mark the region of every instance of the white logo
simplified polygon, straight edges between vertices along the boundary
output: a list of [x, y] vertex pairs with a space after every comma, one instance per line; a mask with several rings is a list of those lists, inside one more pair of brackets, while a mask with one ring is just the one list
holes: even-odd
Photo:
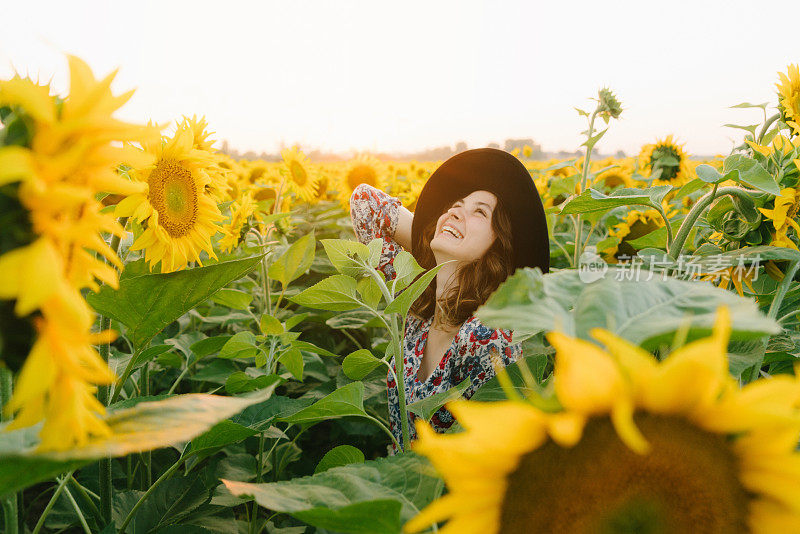
[[587, 283], [591, 283], [604, 277], [608, 269], [608, 264], [602, 257], [597, 254], [595, 246], [587, 246], [579, 258], [578, 274], [582, 282]]

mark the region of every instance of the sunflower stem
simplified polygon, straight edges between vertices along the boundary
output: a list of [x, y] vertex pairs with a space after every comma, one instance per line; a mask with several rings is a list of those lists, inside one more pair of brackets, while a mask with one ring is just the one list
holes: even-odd
[[697, 201], [686, 216], [673, 240], [671, 241], [667, 252], [672, 258], [677, 259], [682, 252], [685, 242], [697, 219], [709, 204], [713, 201], [716, 196], [728, 195], [741, 197], [746, 199], [750, 197], [751, 191], [738, 187], [730, 186], [719, 189], [716, 192], [712, 191], [701, 197]]
[[[401, 452], [407, 450], [410, 442], [410, 437], [407, 413], [405, 393], [405, 378], [404, 361], [400, 336], [405, 329], [405, 316], [401, 322], [402, 330], [398, 328], [397, 314], [391, 314], [391, 327], [390, 331], [392, 344], [394, 355], [396, 382], [398, 393], [398, 401], [400, 412], [402, 439], [402, 447]], [[367, 265], [367, 269], [370, 274], [378, 285], [388, 305], [393, 299], [393, 295], [389, 290], [385, 280], [380, 272]]]
[[[86, 534], [92, 534], [91, 530], [88, 525], [84, 516], [78, 504], [75, 500], [68, 488], [64, 487], [64, 491], [67, 498], [70, 502], [78, 517], [80, 522], [83, 529]], [[72, 479], [71, 475], [69, 478]]]
[[756, 139], [756, 144], [760, 145], [769, 127], [774, 123], [780, 118], [780, 113], [777, 113], [766, 119]]
[[38, 534], [42, 528], [47, 517], [51, 511], [57, 500], [65, 488], [68, 481], [71, 477], [74, 471], [71, 471], [61, 479], [58, 479], [58, 485], [50, 500], [43, 511], [32, 532], [32, 534]]
[[[100, 505], [100, 509], [102, 513], [102, 519], [108, 523], [111, 522], [112, 498], [113, 488], [111, 458], [100, 459], [98, 468], [99, 472]], [[110, 385], [101, 385], [98, 389], [98, 400], [103, 407], [109, 405]], [[100, 355], [107, 365], [110, 353], [110, 343], [103, 343], [99, 348]], [[121, 237], [114, 233], [111, 238], [110, 247], [114, 254], [117, 255], [121, 241]], [[110, 329], [110, 318], [101, 314], [100, 319], [100, 332]], [[124, 230], [127, 224], [128, 218], [124, 217], [119, 219], [119, 223]]]
[[18, 534], [18, 530], [17, 497], [16, 493], [2, 499], [2, 506], [4, 521], [4, 532], [10, 534]]
[[[589, 120], [589, 127], [587, 135], [587, 145], [581, 177], [581, 185], [578, 194], [582, 194], [585, 190], [589, 167], [590, 158], [594, 145], [588, 142], [592, 137], [594, 129], [594, 122], [601, 105], [598, 103]], [[575, 239], [575, 245], [573, 266], [577, 265], [582, 251], [581, 243], [582, 223], [581, 214], [579, 213], [576, 218]]]
[[181, 454], [177, 461], [154, 482], [150, 486], [142, 496], [135, 504], [126, 517], [118, 530], [119, 533], [124, 533], [126, 529], [138, 510], [154, 490], [163, 482], [169, 478], [192, 453], [190, 453], [185, 455]]
[[[800, 266], [800, 260], [792, 260], [789, 265], [787, 270], [777, 289], [776, 293], [766, 315], [770, 318], [775, 319], [780, 309], [783, 300]], [[758, 362], [752, 368], [748, 378], [745, 383], [751, 382], [758, 378], [765, 356], [766, 350], [770, 336], [768, 334], [762, 337], [762, 348]]]
[[[18, 530], [18, 517], [17, 494], [15, 493], [1, 499], [5, 526], [4, 532], [17, 534]], [[13, 376], [11, 370], [0, 363], [0, 421], [6, 420], [3, 409], [12, 396], [13, 386]]]

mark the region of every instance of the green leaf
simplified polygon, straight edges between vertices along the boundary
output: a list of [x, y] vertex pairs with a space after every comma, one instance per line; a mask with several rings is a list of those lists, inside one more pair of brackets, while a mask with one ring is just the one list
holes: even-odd
[[358, 279], [364, 276], [367, 272], [365, 267], [370, 261], [372, 253], [368, 246], [356, 241], [339, 239], [323, 239], [321, 241], [332, 265], [336, 268], [339, 273]]
[[470, 378], [466, 378], [465, 380], [453, 387], [445, 391], [440, 392], [408, 405], [406, 409], [428, 422], [435, 413], [448, 402], [462, 398], [463, 392], [470, 386], [471, 382]]
[[689, 340], [710, 335], [718, 306], [727, 305], [731, 316], [731, 339], [754, 339], [781, 331], [778, 324], [761, 313], [753, 300], [716, 287], [707, 282], [682, 280], [669, 277], [663, 280], [660, 274], [654, 272], [648, 281], [649, 271], [642, 269], [639, 281], [620, 276], [621, 269], [610, 265], [603, 277], [590, 283], [584, 283], [574, 269], [541, 275], [538, 269], [524, 268], [509, 277], [474, 315], [485, 324], [494, 328], [514, 329], [514, 334], [559, 330], [569, 335], [595, 342], [588, 332], [595, 327], [605, 328], [630, 342], [652, 350], [663, 342], [670, 343], [674, 332], [689, 318]]
[[603, 137], [608, 130], [608, 128], [606, 128], [585, 141], [581, 146], [586, 146], [589, 151], [593, 148], [598, 141]]
[[93, 438], [85, 445], [62, 451], [37, 452], [39, 425], [11, 431], [0, 432], [0, 495], [18, 491], [36, 483], [102, 458], [122, 456], [168, 446], [177, 446], [190, 440], [206, 431], [218, 422], [232, 416], [247, 407], [265, 401], [272, 394], [272, 390], [265, 390], [252, 397], [227, 397], [205, 394], [189, 394], [176, 396], [163, 400], [139, 403], [133, 407], [110, 411], [104, 418], [112, 431], [112, 435], [101, 438]]
[[767, 102], [759, 104], [753, 104], [746, 102], [735, 105], [729, 107], [732, 108], [758, 108], [765, 109], [769, 102]]
[[614, 191], [608, 195], [594, 189], [589, 188], [581, 194], [562, 204], [560, 214], [566, 214], [589, 213], [598, 211], [603, 212], [620, 206], [637, 205], [645, 205], [653, 207], [659, 206], [666, 194], [672, 190], [672, 186], [665, 185], [661, 186], [653, 186], [645, 189], [635, 188], [622, 188]]
[[304, 368], [304, 363], [302, 355], [297, 348], [292, 347], [278, 357], [277, 361], [283, 364], [290, 373], [298, 380], [302, 380]]
[[682, 186], [676, 193], [674, 197], [676, 199], [680, 199], [691, 194], [692, 193], [701, 189], [706, 186], [706, 182], [698, 178], [695, 178]]
[[268, 335], [278, 335], [284, 332], [284, 327], [282, 323], [276, 318], [268, 314], [263, 314], [260, 320], [260, 329], [263, 334]]
[[330, 318], [325, 321], [328, 326], [335, 329], [358, 329], [367, 326], [381, 326], [383, 323], [376, 317], [374, 313], [368, 310], [351, 310], [353, 311], [343, 312]]
[[290, 416], [279, 419], [280, 421], [297, 424], [302, 423], [317, 423], [321, 421], [347, 416], [366, 416], [363, 406], [364, 386], [363, 382], [353, 382], [340, 388], [311, 405]]
[[357, 283], [357, 290], [362, 299], [367, 306], [375, 310], [383, 297], [381, 289], [373, 277], [366, 277], [361, 279]]
[[196, 457], [196, 459], [200, 459], [210, 456], [222, 448], [228, 445], [239, 442], [258, 433], [257, 431], [246, 426], [227, 420], [223, 420], [215, 425], [203, 434], [191, 441], [191, 451]]
[[402, 249], [395, 258], [393, 264], [396, 274], [396, 276], [392, 284], [393, 290], [396, 292], [401, 290], [409, 284], [420, 274], [425, 270], [418, 264], [411, 253]]
[[352, 380], [361, 380], [367, 376], [370, 372], [382, 364], [381, 360], [377, 358], [367, 349], [360, 349], [351, 353], [345, 357], [342, 363], [342, 369], [345, 375]]
[[220, 351], [225, 344], [232, 336], [226, 335], [221, 335], [202, 339], [194, 343], [190, 346], [190, 350], [194, 353], [197, 358], [202, 358]]
[[768, 171], [759, 163], [756, 160], [737, 154], [729, 156], [725, 159], [723, 167], [723, 172], [727, 174], [734, 170], [739, 171], [739, 176], [735, 180], [765, 192], [778, 196], [780, 195], [780, 188]]
[[710, 165], [705, 164], [697, 165], [696, 172], [698, 178], [704, 182], [712, 184], [721, 182], [723, 179], [723, 175]]
[[345, 311], [355, 309], [362, 305], [356, 294], [356, 280], [348, 275], [338, 274], [326, 278], [295, 296], [287, 299], [302, 306], [332, 311]]
[[292, 346], [298, 350], [305, 351], [322, 356], [337, 358], [340, 356], [309, 342], [298, 340], [293, 340], [291, 343]]
[[346, 533], [362, 533], [399, 534], [401, 525], [417, 514], [438, 496], [441, 490], [441, 480], [435, 476], [425, 458], [409, 453], [338, 467], [307, 477], [266, 484], [254, 484], [222, 480], [229, 491], [236, 496], [253, 496], [259, 505], [271, 511], [286, 513], [315, 527]]
[[304, 320], [311, 314], [308, 313], [302, 313], [296, 314], [289, 318], [285, 321], [285, 330], [290, 330], [299, 324]]
[[257, 376], [253, 377], [242, 371], [237, 371], [230, 374], [225, 382], [225, 391], [231, 395], [269, 388], [274, 389], [282, 380], [279, 376], [274, 374]]
[[[139, 354], [131, 367], [131, 371], [138, 369], [142, 366], [174, 348], [172, 345], [162, 344], [149, 347]], [[110, 359], [109, 364], [116, 374], [121, 374], [130, 361], [132, 354], [128, 354]]]
[[327, 452], [320, 461], [315, 469], [314, 474], [322, 473], [332, 468], [357, 463], [362, 463], [366, 460], [363, 452], [357, 448], [349, 445], [340, 445]]
[[136, 347], [144, 346], [161, 330], [184, 314], [209, 298], [221, 288], [247, 274], [258, 265], [261, 255], [249, 258], [230, 261], [204, 267], [163, 274], [148, 274], [130, 277], [123, 276], [120, 280], [119, 289], [115, 290], [106, 285], [97, 293], [88, 293], [86, 299], [97, 312], [112, 318], [128, 327], [126, 335]]
[[407, 288], [390, 303], [385, 309], [385, 313], [398, 313], [404, 318], [414, 301], [422, 294], [442, 267], [448, 262], [444, 262], [431, 269], [423, 275]]
[[211, 300], [216, 303], [233, 309], [243, 310], [247, 310], [252, 300], [252, 295], [240, 290], [228, 288], [224, 288], [219, 290], [216, 294], [211, 297]]
[[284, 290], [288, 287], [290, 283], [298, 278], [309, 269], [314, 259], [316, 244], [315, 238], [313, 232], [300, 238], [294, 243], [274, 262], [270, 266], [268, 272], [270, 278], [280, 281]]
[[367, 247], [370, 253], [368, 262], [371, 267], [377, 268], [380, 263], [380, 260], [383, 248], [384, 240], [381, 238], [375, 238], [368, 243]]
[[743, 125], [729, 124], [725, 124], [722, 126], [726, 127], [743, 130], [749, 132], [755, 138], [755, 131], [759, 125], [746, 125], [748, 126]]
[[[200, 507], [211, 500], [211, 489], [207, 487], [202, 476], [196, 475], [188, 477], [177, 477], [162, 482], [147, 498], [135, 513], [133, 521], [126, 527], [126, 532], [139, 533], [152, 532], [167, 533], [169, 526], [186, 518]], [[117, 528], [121, 527], [124, 520], [145, 492], [134, 490], [116, 492], [113, 506], [112, 515], [113, 526]]]
[[256, 339], [254, 334], [245, 330], [236, 334], [226, 341], [224, 345], [219, 352], [218, 357], [227, 359], [240, 358], [247, 358], [254, 357], [258, 349], [256, 345]]

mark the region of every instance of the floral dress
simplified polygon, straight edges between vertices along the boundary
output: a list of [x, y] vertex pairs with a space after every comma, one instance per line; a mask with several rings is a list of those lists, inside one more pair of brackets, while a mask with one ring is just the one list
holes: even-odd
[[[503, 368], [521, 357], [521, 344], [512, 343], [512, 330], [492, 329], [482, 324], [474, 315], [462, 324], [447, 351], [436, 368], [425, 381], [419, 380], [418, 375], [432, 319], [421, 319], [409, 313], [406, 318], [406, 324], [402, 346], [405, 372], [404, 383], [407, 405], [437, 393], [446, 391], [469, 378], [471, 383], [462, 394], [464, 398], [470, 398], [479, 387], [495, 375], [491, 358], [493, 353]], [[360, 184], [354, 191], [350, 199], [351, 219], [358, 240], [365, 244], [376, 238], [383, 239], [382, 253], [378, 269], [391, 281], [395, 276], [393, 260], [402, 249], [393, 239], [399, 218], [400, 200], [367, 184]], [[402, 442], [398, 393], [397, 385], [391, 373], [387, 371], [387, 378], [390, 430], [398, 442]], [[444, 406], [433, 415], [430, 423], [437, 432], [443, 432], [453, 424], [454, 416]], [[416, 416], [408, 411], [410, 439], [416, 439], [414, 422]], [[394, 359], [390, 363], [394, 369]], [[393, 453], [398, 450], [393, 445]]]

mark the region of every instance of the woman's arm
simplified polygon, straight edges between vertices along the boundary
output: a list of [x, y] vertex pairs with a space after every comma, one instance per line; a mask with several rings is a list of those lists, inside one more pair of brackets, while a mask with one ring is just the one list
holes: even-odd
[[[363, 183], [355, 188], [350, 198], [351, 219], [356, 236], [360, 243], [366, 244], [374, 239], [379, 238], [383, 240], [382, 250], [378, 268], [385, 276], [387, 280], [393, 280], [396, 274], [393, 265], [394, 259], [401, 250], [401, 245], [396, 238], [403, 239], [410, 231], [410, 223], [405, 215], [401, 216], [401, 210], [402, 206], [399, 198], [393, 197], [381, 190]], [[403, 222], [400, 232], [398, 230], [402, 218]]]
[[398, 221], [394, 239], [402, 248], [408, 251], [411, 251], [412, 243], [412, 231], [413, 213], [401, 205], [398, 210]]

